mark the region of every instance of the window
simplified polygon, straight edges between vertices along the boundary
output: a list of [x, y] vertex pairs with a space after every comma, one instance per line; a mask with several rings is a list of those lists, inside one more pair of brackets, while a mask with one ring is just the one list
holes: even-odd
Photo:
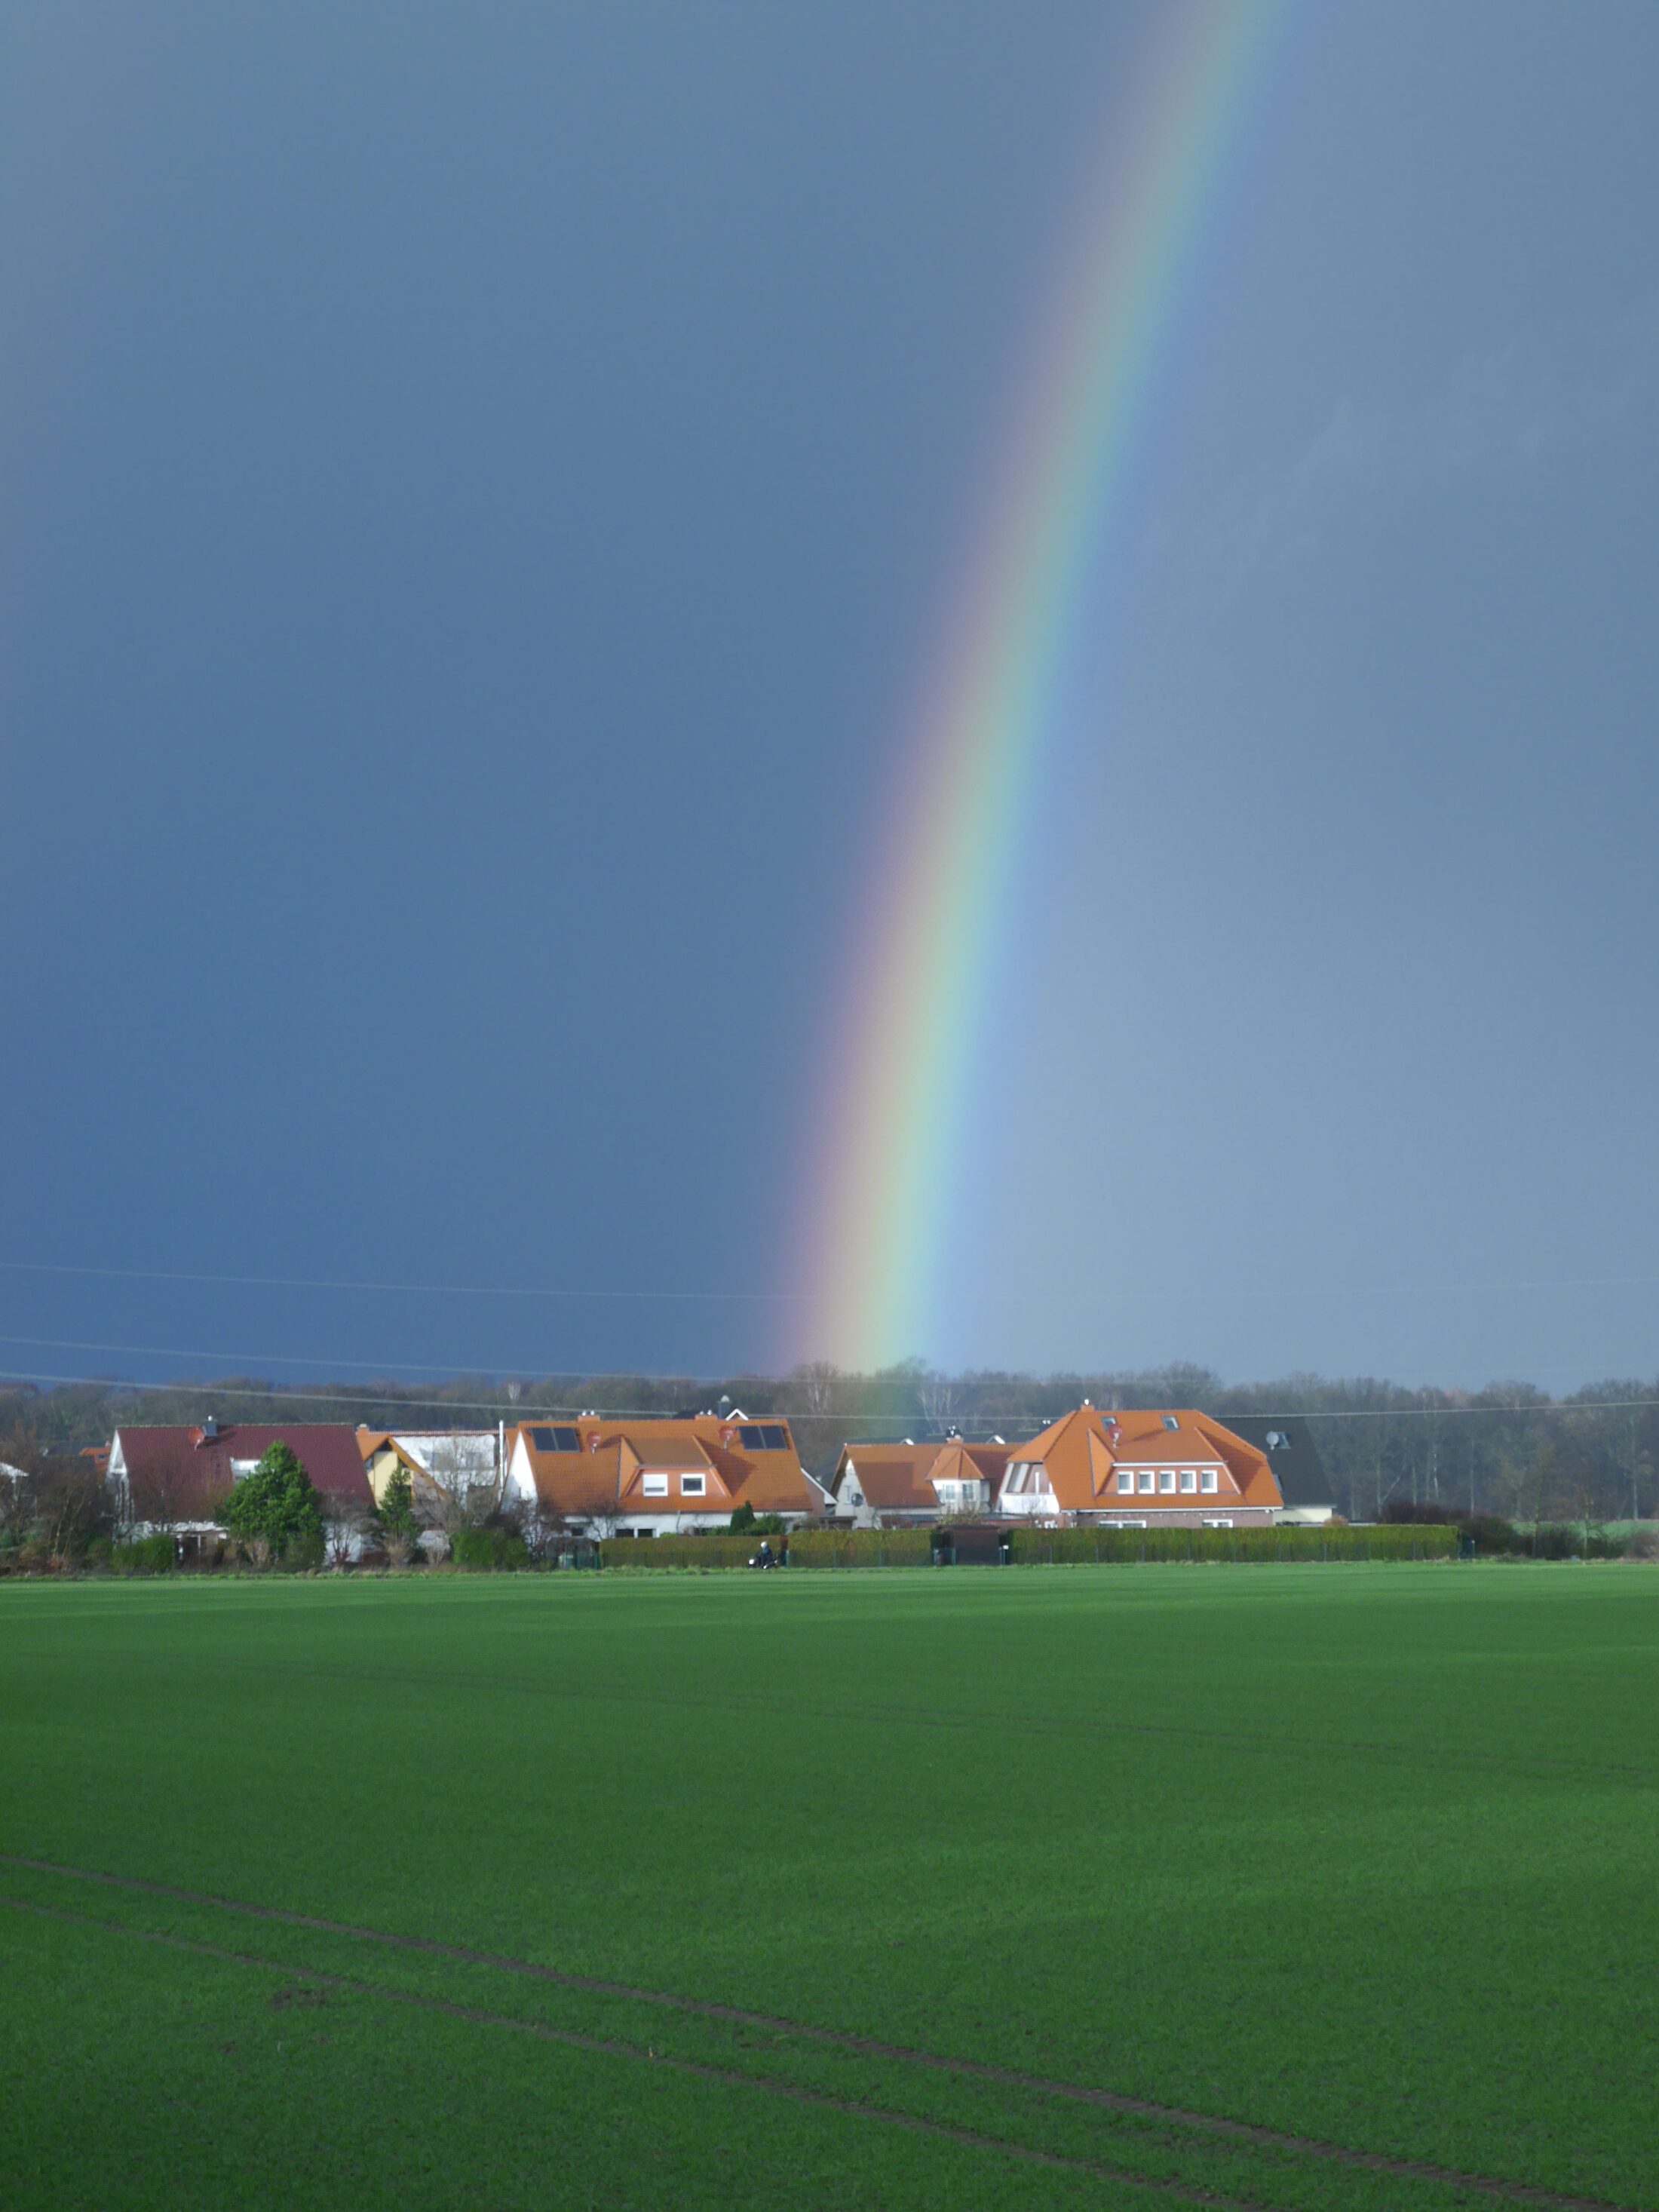
[[1173, 1494], [1176, 1490], [1176, 1471], [1172, 1468], [1164, 1468], [1158, 1471], [1158, 1488], [1161, 1494]]
[[1208, 1528], [1230, 1528], [1234, 1525], [1231, 1516], [1202, 1516], [1201, 1526]]
[[1196, 1469], [1182, 1468], [1180, 1476], [1180, 1489], [1182, 1493], [1193, 1493], [1197, 1491], [1198, 1482]]
[[1115, 1520], [1111, 1525], [1133, 1528], [1146, 1528], [1147, 1523], [1144, 1518], [1130, 1518], [1125, 1517]]
[[1141, 1469], [1139, 1474], [1139, 1492], [1143, 1494], [1152, 1493], [1155, 1486], [1155, 1477], [1154, 1471], [1150, 1469]]
[[1116, 1488], [1119, 1494], [1133, 1494], [1135, 1486], [1135, 1479], [1133, 1470], [1120, 1467], [1116, 1474]]
[[1213, 1494], [1218, 1491], [1218, 1480], [1217, 1470], [1211, 1468], [1206, 1468], [1201, 1471], [1201, 1491], [1207, 1494]]
[[663, 1474], [647, 1474], [643, 1476], [642, 1486], [643, 1495], [648, 1498], [665, 1498], [668, 1493], [668, 1477]]
[[1170, 1431], [1177, 1431], [1180, 1425], [1177, 1416], [1169, 1413], [1162, 1415], [1162, 1420], [1164, 1430]]
[[530, 1429], [530, 1439], [534, 1449], [544, 1454], [580, 1452], [581, 1446], [579, 1431], [573, 1425], [538, 1425]]
[[703, 1497], [706, 1488], [706, 1476], [701, 1473], [684, 1473], [681, 1477], [681, 1487], [682, 1494], [688, 1497]]

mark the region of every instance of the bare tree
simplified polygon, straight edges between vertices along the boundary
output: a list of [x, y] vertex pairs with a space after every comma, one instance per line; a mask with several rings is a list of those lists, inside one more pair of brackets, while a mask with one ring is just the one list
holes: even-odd
[[480, 1526], [501, 1504], [501, 1480], [494, 1435], [459, 1435], [439, 1438], [428, 1448], [421, 1473], [415, 1484], [416, 1500], [423, 1519], [448, 1539], [462, 1528]]
[[951, 1423], [957, 1404], [957, 1385], [955, 1378], [937, 1370], [929, 1370], [921, 1377], [920, 1395], [922, 1413], [928, 1422], [937, 1428], [947, 1428]]
[[349, 1565], [356, 1556], [365, 1526], [364, 1516], [345, 1501], [325, 1496], [324, 1503], [324, 1531], [325, 1556], [329, 1564], [337, 1570]]
[[532, 1560], [543, 1561], [556, 1553], [571, 1534], [566, 1518], [557, 1509], [536, 1498], [502, 1509], [498, 1517], [523, 1539]]
[[89, 1540], [107, 1529], [112, 1519], [106, 1486], [93, 1462], [77, 1455], [48, 1455], [29, 1446], [13, 1443], [4, 1456], [19, 1473], [3, 1479], [5, 1488], [18, 1493], [10, 1499], [10, 1514], [27, 1542], [55, 1565], [64, 1565], [84, 1551]]
[[618, 1498], [604, 1500], [589, 1509], [586, 1516], [588, 1533], [596, 1539], [603, 1540], [621, 1534], [625, 1515], [623, 1502]]

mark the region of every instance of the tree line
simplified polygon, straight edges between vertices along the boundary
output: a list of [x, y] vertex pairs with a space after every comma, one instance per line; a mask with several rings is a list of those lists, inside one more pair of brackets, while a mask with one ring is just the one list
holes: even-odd
[[483, 1426], [561, 1413], [658, 1415], [738, 1407], [750, 1415], [787, 1417], [807, 1467], [826, 1474], [846, 1440], [997, 1435], [1018, 1443], [1085, 1398], [1106, 1409], [1137, 1405], [1196, 1407], [1214, 1415], [1304, 1415], [1310, 1423], [1339, 1510], [1352, 1520], [1376, 1521], [1390, 1504], [1437, 1505], [1521, 1520], [1638, 1520], [1659, 1514], [1659, 1379], [1612, 1378], [1557, 1399], [1526, 1382], [1493, 1382], [1476, 1390], [1409, 1387], [1371, 1377], [1328, 1379], [1303, 1373], [1262, 1382], [1231, 1383], [1208, 1369], [1184, 1364], [1144, 1370], [945, 1373], [913, 1360], [870, 1374], [807, 1363], [782, 1376], [655, 1376], [623, 1371], [529, 1379], [462, 1376], [443, 1383], [355, 1382], [281, 1385], [248, 1376], [140, 1389], [116, 1381], [0, 1386], [0, 1460], [52, 1459], [107, 1441], [118, 1425], [198, 1422], [205, 1413], [252, 1425], [337, 1420], [389, 1430]]

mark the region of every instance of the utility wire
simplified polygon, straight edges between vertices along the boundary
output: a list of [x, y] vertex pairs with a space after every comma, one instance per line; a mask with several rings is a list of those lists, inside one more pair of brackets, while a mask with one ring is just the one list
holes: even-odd
[[[685, 1290], [435, 1284], [196, 1273], [0, 1259], [0, 1271], [124, 1280], [395, 1295], [420, 1295], [590, 1302], [787, 1304], [808, 1302], [811, 1292], [776, 1290]], [[1163, 1302], [1194, 1299], [1231, 1301], [1291, 1298], [1433, 1297], [1659, 1286], [1659, 1274], [1624, 1276], [1382, 1285], [1132, 1287], [1086, 1285], [1073, 1295], [1124, 1302]]]
[[[478, 1401], [403, 1395], [393, 1384], [383, 1394], [349, 1394], [296, 1385], [264, 1389], [190, 1380], [154, 1382], [115, 1378], [11, 1371], [0, 1376], [0, 1389], [26, 1382], [99, 1389], [112, 1392], [169, 1392], [269, 1401], [288, 1396], [304, 1402], [384, 1407], [389, 1404], [486, 1413], [515, 1425], [567, 1414], [590, 1413], [608, 1419], [650, 1419], [669, 1418], [661, 1407], [584, 1407], [495, 1400]], [[1236, 1417], [1255, 1419], [1360, 1420], [1563, 1414], [1659, 1408], [1659, 1396], [1608, 1400], [1513, 1401], [1486, 1406], [1441, 1406], [1241, 1412]], [[865, 1414], [835, 1410], [774, 1407], [754, 1417], [795, 1421], [823, 1420], [845, 1426], [943, 1427], [948, 1418], [896, 1411]], [[970, 1423], [973, 1427], [1040, 1431], [1059, 1417], [1054, 1410], [1003, 1409]], [[769, 1388], [769, 1377], [729, 1377], [732, 1381]], [[1233, 1416], [1223, 1410], [1210, 1416], [1224, 1424]]]
[[803, 1298], [811, 1294], [774, 1291], [657, 1290], [603, 1288], [564, 1288], [323, 1279], [125, 1268], [100, 1266], [0, 1260], [0, 1268], [9, 1272], [92, 1277], [107, 1279], [187, 1283], [222, 1286], [274, 1287], [313, 1291], [583, 1301], [771, 1303]]

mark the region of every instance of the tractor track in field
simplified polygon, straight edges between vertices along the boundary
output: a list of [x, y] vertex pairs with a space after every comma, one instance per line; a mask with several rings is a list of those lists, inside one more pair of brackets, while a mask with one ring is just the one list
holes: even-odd
[[928, 2137], [1225, 2212], [1279, 2212], [1264, 2199], [1230, 2197], [1195, 2184], [1139, 2173], [1070, 2154], [1058, 2153], [896, 2110], [688, 2058], [662, 2054], [634, 2045], [448, 1999], [240, 1952], [224, 1947], [24, 1900], [7, 1899], [0, 1903], [34, 1917], [161, 1945], [182, 1953], [303, 1980], [326, 1988], [404, 2005], [467, 2022], [514, 2032], [594, 2054], [624, 2058], [704, 2082], [774, 2096], [805, 2106], [891, 2126]]
[[[384, 1930], [164, 1883], [2, 1851], [0, 1866], [185, 1904], [507, 1973], [587, 1993], [776, 2034], [831, 2048], [1158, 2122], [1233, 2142], [1407, 2180], [1456, 2188], [1506, 2203], [1548, 2208], [1548, 2212], [1633, 2212], [1614, 2202], [1378, 2152], [1001, 2066], [944, 2054], [710, 2000], [625, 1983], [442, 1941]], [[1243, 2203], [1020, 2147], [878, 2108], [686, 2061], [653, 2058], [654, 2062], [944, 2135], [1218, 2206]], [[457, 2015], [517, 2027], [592, 2049], [646, 2057], [635, 2047], [351, 1978], [314, 1972], [313, 1977], [407, 2002], [431, 2004]], [[15, 1909], [122, 1932], [278, 1971], [299, 1972], [289, 1965], [16, 1899], [2, 1899]]]

